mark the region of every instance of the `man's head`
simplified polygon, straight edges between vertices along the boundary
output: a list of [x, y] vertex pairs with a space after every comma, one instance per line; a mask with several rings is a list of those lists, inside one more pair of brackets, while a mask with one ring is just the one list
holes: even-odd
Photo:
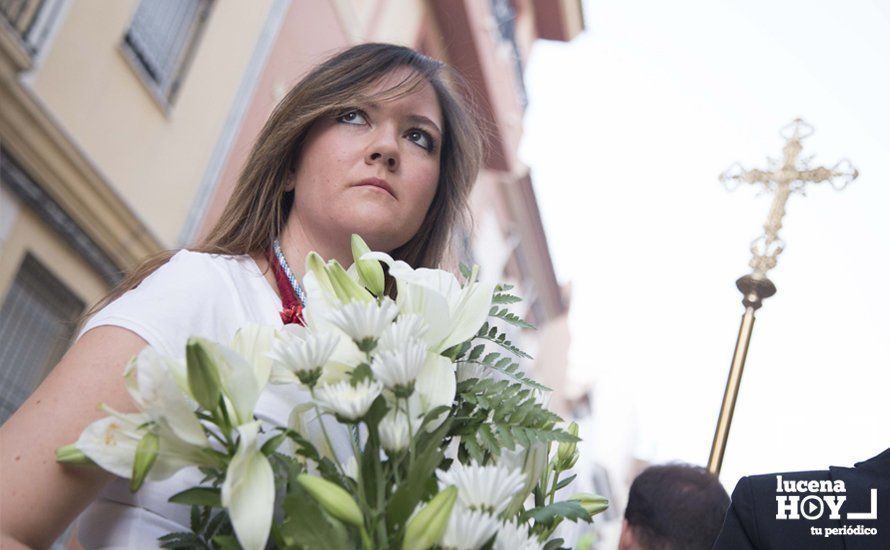
[[676, 464], [649, 467], [638, 476], [631, 486], [618, 550], [710, 550], [722, 526], [725, 514], [730, 502], [729, 496], [717, 478], [701, 467]]

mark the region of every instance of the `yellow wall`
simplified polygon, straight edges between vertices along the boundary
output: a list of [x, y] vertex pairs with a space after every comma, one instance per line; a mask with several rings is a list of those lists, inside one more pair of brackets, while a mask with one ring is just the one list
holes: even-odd
[[18, 212], [2, 249], [2, 262], [0, 262], [0, 297], [5, 297], [27, 252], [29, 252], [57, 277], [60, 281], [89, 307], [108, 290], [106, 284], [78, 253], [70, 248], [55, 231], [38, 218], [30, 208], [23, 204]]
[[271, 6], [271, 0], [254, 0], [247, 2], [220, 0], [214, 2], [191, 64], [169, 115], [164, 112], [121, 52], [121, 43], [138, 3], [134, 0], [70, 2], [45, 58], [37, 69], [32, 84], [34, 91], [79, 146], [143, 220], [169, 247], [175, 244], [224, 123]]

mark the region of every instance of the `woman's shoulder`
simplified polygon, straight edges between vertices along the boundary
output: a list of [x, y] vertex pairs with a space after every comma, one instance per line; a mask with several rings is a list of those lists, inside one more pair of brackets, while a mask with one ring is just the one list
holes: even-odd
[[244, 264], [246, 260], [250, 260], [250, 255], [233, 255], [207, 252], [185, 249], [181, 249], [174, 254], [164, 266], [170, 265], [182, 268], [199, 270], [203, 269], [212, 270], [227, 269], [233, 266]]
[[179, 285], [200, 285], [199, 292], [204, 293], [221, 286], [226, 286], [233, 281], [255, 273], [258, 269], [252, 257], [248, 255], [234, 255], [204, 252], [182, 249], [175, 253], [168, 262], [162, 265], [142, 282], [157, 279], [161, 279], [170, 284]]
[[132, 289], [126, 292], [94, 315], [81, 330], [81, 335], [95, 326], [111, 324], [129, 329], [143, 338], [151, 345], [168, 353], [177, 354], [188, 335], [197, 335], [223, 341], [230, 324], [239, 322], [243, 306], [238, 295], [241, 291], [238, 272], [243, 269], [245, 257], [180, 250]]

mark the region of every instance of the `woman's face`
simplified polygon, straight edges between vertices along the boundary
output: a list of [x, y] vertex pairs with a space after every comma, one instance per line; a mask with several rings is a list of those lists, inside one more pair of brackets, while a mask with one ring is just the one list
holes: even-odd
[[[359, 233], [374, 250], [391, 251], [406, 243], [419, 229], [435, 194], [439, 176], [442, 118], [440, 106], [432, 86], [425, 82], [409, 95], [372, 104], [359, 103], [333, 115], [317, 120], [308, 133], [301, 152], [292, 184], [296, 188], [292, 214], [310, 239], [324, 239], [347, 242], [351, 233]], [[405, 68], [394, 71], [367, 91], [371, 94], [389, 89], [410, 74], [410, 69]]]

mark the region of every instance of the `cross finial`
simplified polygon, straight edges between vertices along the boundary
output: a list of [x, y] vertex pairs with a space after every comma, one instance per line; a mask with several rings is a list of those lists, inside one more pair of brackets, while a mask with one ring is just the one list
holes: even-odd
[[778, 235], [785, 212], [785, 205], [792, 191], [804, 194], [806, 184], [828, 181], [835, 189], [840, 190], [858, 177], [858, 172], [847, 159], [843, 159], [830, 168], [822, 167], [811, 168], [809, 164], [812, 157], [799, 159], [802, 148], [802, 140], [812, 135], [814, 128], [798, 117], [781, 130], [780, 135], [786, 139], [782, 161], [768, 159], [769, 170], [752, 169], [748, 171], [737, 162], [721, 175], [720, 179], [728, 189], [733, 190], [742, 183], [759, 184], [765, 192], [773, 192], [774, 196], [770, 211], [764, 226], [764, 234], [751, 242], [752, 259], [748, 262], [754, 273], [765, 276], [768, 271], [776, 266], [778, 255], [783, 251], [785, 243]]

